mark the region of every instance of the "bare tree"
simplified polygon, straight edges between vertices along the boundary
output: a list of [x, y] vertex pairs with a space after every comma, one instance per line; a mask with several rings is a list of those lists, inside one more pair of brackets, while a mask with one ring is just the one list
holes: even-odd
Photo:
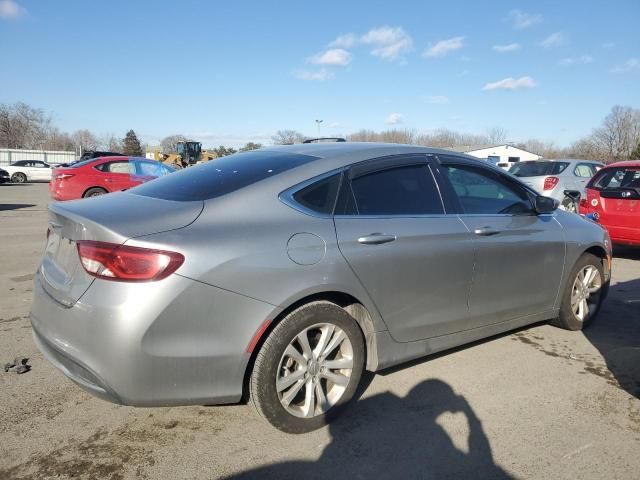
[[76, 146], [83, 152], [89, 150], [94, 150], [98, 149], [100, 142], [96, 136], [90, 131], [85, 129], [81, 129], [73, 133], [72, 137]]
[[173, 134], [175, 135], [170, 135], [163, 138], [160, 143], [161, 153], [166, 154], [175, 153], [175, 147], [176, 143], [183, 141], [192, 141], [185, 136], [180, 134]]
[[9, 148], [38, 149], [43, 148], [51, 122], [50, 118], [46, 116], [43, 110], [34, 108], [23, 102], [18, 102], [12, 105], [6, 104], [0, 104], [0, 147]]
[[304, 141], [305, 137], [303, 134], [295, 130], [278, 130], [271, 138], [273, 144], [280, 145], [286, 145], [290, 144], [301, 143]]
[[508, 133], [505, 128], [495, 126], [487, 129], [485, 134], [486, 138], [488, 144], [493, 144], [497, 145], [504, 144], [507, 140]]
[[102, 136], [99, 141], [99, 146], [105, 150], [111, 152], [122, 152], [123, 148], [122, 141], [113, 133], [109, 133]]
[[605, 152], [606, 160], [622, 160], [630, 158], [632, 153], [640, 141], [640, 110], [634, 109], [627, 107], [616, 105], [605, 118], [601, 127], [594, 130], [591, 138], [594, 143]]

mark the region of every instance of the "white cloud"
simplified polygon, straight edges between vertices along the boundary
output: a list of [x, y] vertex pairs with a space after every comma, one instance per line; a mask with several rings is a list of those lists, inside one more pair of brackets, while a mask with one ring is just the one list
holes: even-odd
[[514, 90], [524, 88], [532, 88], [537, 85], [534, 79], [529, 76], [524, 76], [516, 79], [511, 77], [509, 77], [499, 81], [488, 83], [483, 87], [483, 90], [494, 90], [501, 89]]
[[612, 70], [613, 73], [625, 73], [635, 71], [640, 71], [640, 60], [636, 58], [631, 58], [620, 65], [615, 66]]
[[520, 50], [521, 46], [517, 43], [510, 43], [512, 44], [500, 45], [495, 45], [491, 48], [494, 50], [500, 53], [514, 52]]
[[565, 41], [565, 35], [561, 32], [554, 32], [543, 40], [540, 44], [543, 48], [549, 48], [556, 47], [562, 45]]
[[426, 101], [431, 104], [436, 104], [440, 105], [449, 103], [449, 98], [445, 96], [441, 95], [432, 95], [434, 96], [430, 96], [424, 97], [425, 101]]
[[325, 81], [334, 77], [333, 73], [323, 67], [319, 70], [312, 71], [308, 70], [300, 70], [296, 72], [296, 78], [303, 80], [318, 81]]
[[524, 29], [534, 25], [542, 22], [543, 18], [542, 14], [533, 14], [517, 9], [510, 11], [505, 20], [512, 24], [513, 28], [518, 29]]
[[371, 54], [387, 60], [394, 60], [401, 56], [402, 54], [411, 50], [413, 42], [410, 36], [400, 27], [395, 27], [383, 26], [381, 27], [372, 29], [368, 32], [360, 37], [360, 42], [367, 45], [371, 45], [375, 47], [371, 52]]
[[617, 45], [616, 44], [615, 42], [607, 42], [603, 44], [602, 43], [602, 48], [612, 48]]
[[449, 53], [449, 52], [457, 50], [463, 47], [465, 37], [459, 36], [450, 39], [438, 41], [436, 44], [426, 49], [423, 53], [423, 57], [436, 57], [443, 56]]
[[592, 63], [594, 58], [588, 55], [581, 55], [583, 56], [575, 57], [571, 57], [565, 58], [559, 61], [559, 64], [565, 66], [571, 66], [577, 64], [585, 64]]
[[12, 0], [0, 0], [0, 18], [8, 20], [18, 19], [19, 18], [27, 15], [27, 10]]
[[351, 61], [351, 54], [347, 51], [343, 49], [331, 49], [324, 52], [315, 55], [309, 58], [309, 61], [314, 64], [322, 65], [343, 66], [347, 66]]
[[330, 47], [343, 48], [351, 48], [355, 46], [358, 42], [358, 35], [351, 33], [346, 34], [338, 36], [337, 38], [328, 45]]
[[394, 125], [403, 123], [404, 119], [403, 115], [399, 113], [392, 113], [386, 118], [385, 123], [390, 125]]

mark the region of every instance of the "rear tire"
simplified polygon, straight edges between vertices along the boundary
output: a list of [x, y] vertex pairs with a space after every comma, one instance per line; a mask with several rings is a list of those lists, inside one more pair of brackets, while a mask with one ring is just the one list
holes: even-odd
[[568, 279], [563, 296], [559, 316], [550, 323], [564, 329], [575, 331], [584, 329], [594, 320], [598, 313], [604, 296], [605, 280], [603, 264], [601, 258], [589, 253], [584, 253], [575, 264]]
[[26, 175], [24, 173], [19, 172], [15, 173], [11, 176], [11, 182], [14, 183], [26, 183], [27, 179]]
[[343, 309], [331, 302], [319, 301], [304, 306], [290, 313], [270, 333], [257, 355], [250, 380], [250, 390], [252, 402], [260, 414], [277, 429], [289, 433], [304, 433], [320, 428], [329, 422], [354, 395], [363, 371], [365, 355], [363, 335], [355, 320]]
[[83, 198], [94, 197], [102, 195], [108, 193], [107, 191], [99, 187], [93, 187], [95, 188], [91, 188], [84, 193]]

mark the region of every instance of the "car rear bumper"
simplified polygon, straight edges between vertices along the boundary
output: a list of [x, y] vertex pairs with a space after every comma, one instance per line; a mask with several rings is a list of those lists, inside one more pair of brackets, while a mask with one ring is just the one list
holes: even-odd
[[611, 226], [606, 226], [610, 236], [612, 242], [614, 243], [635, 246], [640, 246], [640, 228], [629, 227]]
[[35, 343], [49, 361], [71, 379], [91, 394], [114, 403], [137, 406], [160, 406], [234, 403], [242, 398], [245, 371], [250, 357], [247, 346], [264, 321], [280, 310], [272, 305], [194, 281], [174, 274], [163, 281], [143, 284], [129, 284], [97, 280], [73, 307], [66, 307], [55, 300], [43, 289], [39, 273], [35, 280], [31, 319]]

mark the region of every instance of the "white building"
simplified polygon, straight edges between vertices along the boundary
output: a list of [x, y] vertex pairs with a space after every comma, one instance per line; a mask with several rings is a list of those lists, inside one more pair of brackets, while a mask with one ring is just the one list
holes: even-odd
[[452, 150], [470, 155], [486, 161], [489, 163], [505, 168], [509, 168], [514, 163], [524, 161], [538, 160], [542, 158], [540, 155], [506, 144], [500, 145], [491, 145], [469, 146], [451, 147]]

